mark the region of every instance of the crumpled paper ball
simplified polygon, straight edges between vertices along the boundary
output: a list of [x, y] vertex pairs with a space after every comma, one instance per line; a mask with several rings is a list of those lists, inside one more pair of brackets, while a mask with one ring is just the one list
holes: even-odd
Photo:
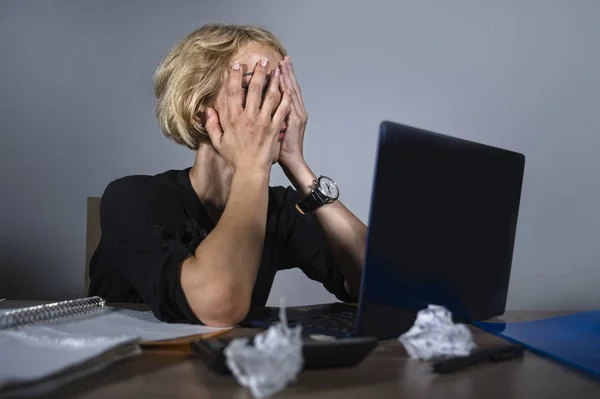
[[297, 326], [291, 330], [288, 326], [285, 309], [282, 305], [279, 316], [280, 322], [269, 327], [265, 332], [258, 334], [254, 337], [254, 346], [248, 345], [248, 338], [241, 338], [231, 341], [224, 351], [226, 358], [226, 364], [241, 385], [249, 388], [254, 396], [258, 398], [265, 398], [285, 388], [289, 382], [294, 381], [298, 373], [302, 370], [304, 361], [302, 353], [302, 326]]
[[425, 309], [418, 312], [414, 325], [406, 332], [398, 338], [400, 342], [406, 350], [411, 358], [416, 359], [427, 360], [452, 357], [465, 356], [469, 355], [476, 346], [471, 333], [467, 326], [463, 324], [454, 324], [451, 316], [451, 312], [442, 306], [430, 305]]

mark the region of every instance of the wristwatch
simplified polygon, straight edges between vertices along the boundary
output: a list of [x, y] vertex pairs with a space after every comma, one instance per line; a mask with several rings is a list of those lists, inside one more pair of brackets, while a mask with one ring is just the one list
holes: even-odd
[[320, 176], [313, 181], [311, 192], [297, 203], [296, 208], [302, 215], [313, 211], [326, 204], [332, 203], [338, 199], [339, 195], [339, 190], [337, 185], [331, 178], [324, 176]]

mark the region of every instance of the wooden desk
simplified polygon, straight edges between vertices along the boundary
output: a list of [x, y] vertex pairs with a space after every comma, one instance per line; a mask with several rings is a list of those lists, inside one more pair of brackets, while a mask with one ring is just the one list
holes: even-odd
[[[300, 374], [296, 382], [274, 396], [276, 398], [308, 397], [313, 398], [453, 398], [567, 398], [571, 399], [600, 398], [600, 383], [549, 360], [528, 352], [523, 359], [496, 364], [486, 364], [449, 375], [438, 375], [431, 373], [427, 363], [409, 359], [402, 346], [395, 339], [383, 342], [362, 364], [354, 368], [307, 371]], [[252, 398], [250, 391], [239, 386], [233, 377], [216, 375], [190, 354], [160, 350], [147, 350], [140, 356], [126, 360], [98, 373], [73, 382], [55, 392], [51, 397], [62, 398], [203, 398]], [[540, 319], [569, 312], [510, 311], [498, 319], [508, 321]], [[477, 345], [483, 347], [497, 344], [503, 340], [471, 326]], [[0, 308], [13, 308], [33, 304], [25, 301], [5, 301], [0, 303]], [[230, 334], [240, 336], [252, 334], [256, 330], [246, 329], [235, 329]]]

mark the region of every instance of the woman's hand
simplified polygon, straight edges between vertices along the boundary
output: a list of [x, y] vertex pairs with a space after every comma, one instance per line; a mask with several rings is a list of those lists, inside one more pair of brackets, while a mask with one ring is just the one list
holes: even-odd
[[300, 87], [297, 81], [291, 61], [291, 57], [287, 56], [278, 64], [281, 71], [281, 86], [284, 92], [289, 92], [291, 97], [291, 111], [287, 120], [287, 128], [281, 146], [279, 157], [279, 163], [285, 168], [292, 168], [297, 164], [304, 163], [303, 150], [303, 144], [306, 126], [308, 119], [308, 114], [305, 108]]
[[242, 69], [240, 63], [235, 63], [229, 71], [228, 82], [222, 90], [224, 90], [217, 99], [219, 113], [213, 108], [207, 108], [205, 126], [214, 147], [234, 171], [239, 170], [254, 171], [252, 170], [269, 171], [272, 165], [273, 159], [277, 146], [279, 132], [284, 121], [290, 112], [291, 102], [291, 95], [284, 90], [282, 99], [279, 89], [281, 75], [278, 68], [273, 70], [269, 85], [263, 99], [263, 90], [268, 69], [268, 60], [264, 59], [257, 64], [248, 87], [246, 99], [244, 107], [244, 93], [242, 85]]

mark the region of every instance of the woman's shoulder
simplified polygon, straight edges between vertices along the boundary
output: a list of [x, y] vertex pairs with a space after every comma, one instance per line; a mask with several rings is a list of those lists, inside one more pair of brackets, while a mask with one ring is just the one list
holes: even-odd
[[129, 175], [118, 178], [110, 182], [105, 189], [101, 201], [104, 206], [115, 204], [122, 206], [130, 205], [135, 206], [140, 206], [141, 204], [167, 200], [171, 196], [167, 196], [168, 193], [175, 191], [172, 189], [176, 184], [177, 175], [182, 171], [171, 170], [155, 175]]
[[115, 179], [108, 184], [102, 198], [111, 197], [109, 198], [116, 197], [120, 199], [124, 199], [132, 195], [135, 196], [146, 195], [154, 191], [161, 191], [157, 190], [162, 184], [157, 180], [155, 176], [147, 175], [128, 175]]

